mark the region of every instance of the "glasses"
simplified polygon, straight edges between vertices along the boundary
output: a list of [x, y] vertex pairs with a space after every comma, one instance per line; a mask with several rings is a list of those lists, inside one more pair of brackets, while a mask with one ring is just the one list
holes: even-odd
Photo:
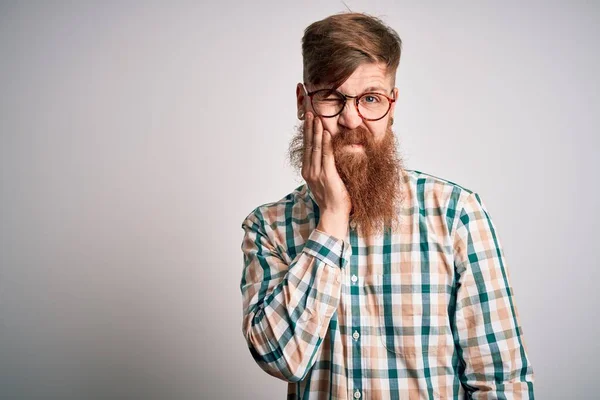
[[333, 89], [321, 89], [306, 93], [310, 98], [312, 107], [317, 115], [321, 117], [329, 118], [337, 116], [343, 111], [348, 99], [355, 99], [354, 103], [358, 113], [362, 119], [369, 121], [376, 121], [381, 119], [386, 116], [396, 99], [377, 92], [368, 92], [364, 93], [359, 96], [350, 96]]

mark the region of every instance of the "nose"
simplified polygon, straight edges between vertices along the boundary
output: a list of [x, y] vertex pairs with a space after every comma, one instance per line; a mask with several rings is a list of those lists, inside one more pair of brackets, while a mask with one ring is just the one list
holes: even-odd
[[352, 100], [346, 102], [342, 111], [338, 117], [338, 123], [348, 129], [354, 129], [358, 127], [362, 123], [362, 119], [358, 112], [354, 102]]

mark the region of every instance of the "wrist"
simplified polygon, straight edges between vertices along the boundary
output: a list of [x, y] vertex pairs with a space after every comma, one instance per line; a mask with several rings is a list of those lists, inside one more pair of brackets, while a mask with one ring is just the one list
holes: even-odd
[[343, 213], [339, 213], [324, 211], [321, 215], [317, 229], [323, 232], [343, 240], [345, 239], [348, 231], [349, 215]]

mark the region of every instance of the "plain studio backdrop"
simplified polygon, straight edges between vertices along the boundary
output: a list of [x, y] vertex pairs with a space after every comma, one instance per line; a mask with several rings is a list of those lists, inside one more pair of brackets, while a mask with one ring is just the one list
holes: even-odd
[[[242, 302], [239, 285], [243, 266], [241, 222], [256, 206], [280, 199], [304, 182], [286, 163], [287, 146], [296, 126], [295, 85], [302, 80], [301, 37], [308, 24], [347, 9], [341, 1], [184, 2], [8, 2], [0, 4], [0, 399], [283, 399], [287, 384], [266, 374], [254, 363], [241, 332]], [[599, 395], [598, 248], [600, 87], [599, 78], [600, 7], [597, 2], [453, 2], [345, 1], [350, 9], [378, 16], [398, 32], [404, 45], [397, 77], [399, 92], [394, 129], [407, 167], [448, 179], [479, 193], [489, 209], [503, 243], [528, 350], [536, 376], [535, 391], [539, 399], [589, 399]]]

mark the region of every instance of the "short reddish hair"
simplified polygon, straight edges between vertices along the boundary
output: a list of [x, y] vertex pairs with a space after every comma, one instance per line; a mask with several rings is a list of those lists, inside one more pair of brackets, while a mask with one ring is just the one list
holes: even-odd
[[336, 89], [344, 83], [361, 63], [385, 63], [388, 74], [393, 74], [393, 82], [400, 60], [402, 42], [396, 31], [386, 25], [379, 18], [363, 13], [344, 12], [339, 14], [332, 15], [322, 20], [314, 22], [305, 29], [302, 40], [303, 74], [304, 82], [315, 85], [326, 84]]

